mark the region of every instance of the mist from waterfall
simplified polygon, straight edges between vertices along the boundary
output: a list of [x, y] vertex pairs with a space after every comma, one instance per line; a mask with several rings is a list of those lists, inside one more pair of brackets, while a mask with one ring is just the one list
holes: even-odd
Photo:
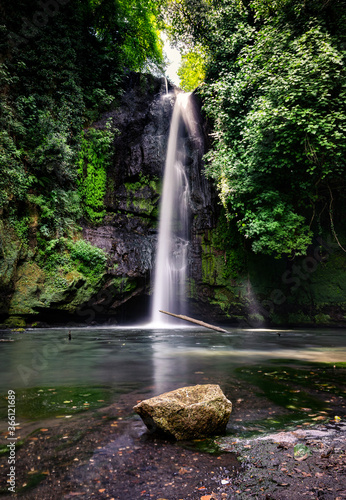
[[185, 170], [185, 156], [183, 138], [190, 94], [179, 93], [176, 98], [170, 128], [163, 183], [163, 190], [161, 199], [159, 227], [154, 282], [152, 306], [152, 323], [159, 325], [173, 324], [178, 321], [159, 312], [163, 310], [178, 314], [185, 314], [187, 272], [188, 264], [189, 228], [189, 214], [190, 190], [187, 176]]

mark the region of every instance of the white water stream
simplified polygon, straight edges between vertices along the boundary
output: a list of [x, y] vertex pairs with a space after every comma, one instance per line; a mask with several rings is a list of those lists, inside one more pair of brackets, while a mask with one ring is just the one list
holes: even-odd
[[165, 168], [161, 201], [158, 240], [154, 281], [152, 308], [152, 322], [156, 325], [174, 323], [174, 319], [159, 312], [163, 310], [178, 314], [183, 314], [186, 295], [186, 288], [189, 236], [189, 206], [190, 190], [184, 164], [185, 157], [182, 139], [185, 118], [188, 107], [190, 94], [177, 94], [171, 122]]

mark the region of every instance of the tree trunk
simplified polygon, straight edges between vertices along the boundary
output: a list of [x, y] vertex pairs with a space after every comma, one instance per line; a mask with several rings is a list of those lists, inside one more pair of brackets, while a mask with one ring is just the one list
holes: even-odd
[[225, 333], [229, 333], [225, 330], [219, 327], [211, 325], [206, 323], [189, 317], [184, 315], [179, 315], [161, 310], [159, 312], [184, 320], [189, 322], [194, 323], [200, 326], [211, 329], [221, 332]]

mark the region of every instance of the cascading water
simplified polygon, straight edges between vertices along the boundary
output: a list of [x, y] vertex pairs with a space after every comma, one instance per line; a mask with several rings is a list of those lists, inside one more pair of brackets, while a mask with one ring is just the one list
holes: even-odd
[[161, 201], [158, 243], [156, 259], [155, 274], [152, 307], [152, 323], [157, 324], [175, 323], [173, 319], [160, 313], [160, 309], [182, 315], [185, 311], [186, 285], [188, 257], [189, 233], [189, 208], [190, 190], [184, 166], [184, 147], [182, 141], [184, 126], [185, 113], [188, 106], [189, 94], [177, 94], [170, 129], [163, 183], [163, 189]]

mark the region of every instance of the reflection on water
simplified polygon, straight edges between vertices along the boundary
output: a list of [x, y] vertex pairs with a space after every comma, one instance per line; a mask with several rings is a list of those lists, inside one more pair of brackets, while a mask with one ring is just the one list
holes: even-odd
[[14, 340], [0, 343], [0, 392], [5, 392], [9, 389], [56, 385], [66, 386], [102, 384], [120, 389], [132, 383], [139, 387], [149, 387], [153, 395], [187, 384], [196, 383], [195, 372], [201, 373], [210, 383], [214, 377], [223, 379], [237, 368], [274, 359], [304, 360], [311, 362], [346, 362], [346, 338], [344, 330], [248, 330], [232, 329], [226, 334], [192, 328], [163, 330], [122, 328], [112, 328], [78, 329], [70, 329], [73, 338], [69, 342], [67, 329], [39, 329], [21, 333], [0, 333], [0, 340]]

